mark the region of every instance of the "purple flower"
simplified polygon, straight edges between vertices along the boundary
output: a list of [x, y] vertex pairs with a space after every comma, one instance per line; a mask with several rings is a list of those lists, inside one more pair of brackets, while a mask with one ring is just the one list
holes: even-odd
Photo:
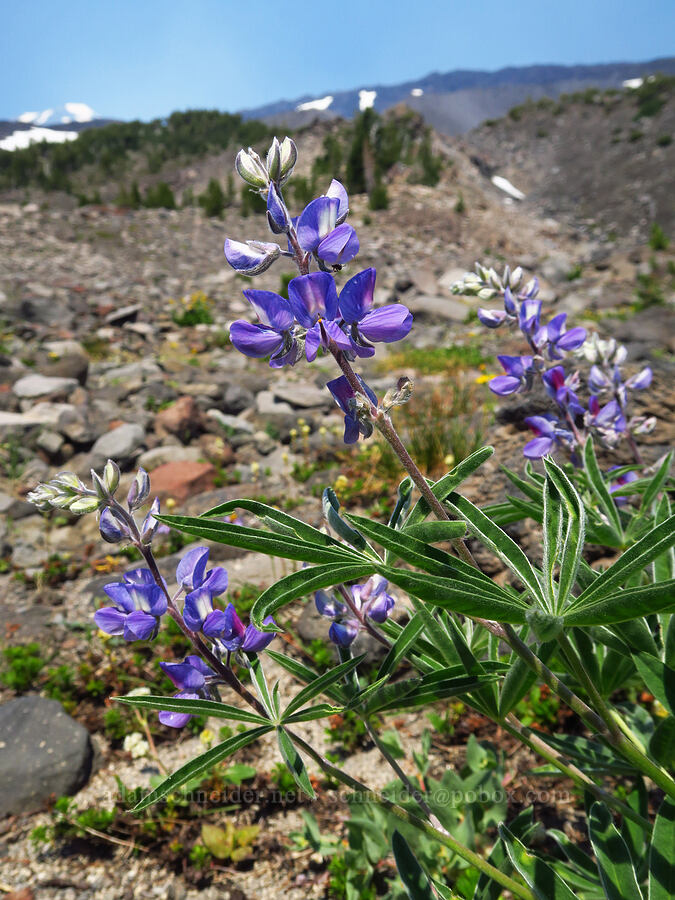
[[[357, 636], [362, 624], [349, 610], [348, 606], [324, 591], [320, 590], [315, 593], [316, 608], [321, 615], [334, 620], [329, 629], [329, 639], [334, 643], [343, 647], [349, 646]], [[365, 584], [350, 587], [354, 607], [362, 616], [366, 616], [380, 624], [386, 620], [395, 604], [395, 600], [387, 592], [388, 582], [382, 576], [376, 575], [368, 579]]]
[[[344, 375], [330, 381], [326, 385], [344, 414], [345, 425], [344, 438], [345, 443], [356, 443], [360, 434], [367, 438], [372, 434], [373, 428], [372, 424], [359, 414], [355, 393], [346, 377]], [[357, 375], [361, 387], [373, 406], [377, 406], [377, 398], [361, 377]]]
[[483, 308], [477, 308], [477, 315], [480, 322], [487, 327], [494, 329], [502, 325], [507, 318], [507, 312], [499, 310], [490, 310]]
[[359, 242], [355, 230], [344, 222], [348, 212], [348, 198], [344, 187], [334, 179], [327, 194], [310, 202], [298, 218], [297, 229], [298, 243], [305, 251], [315, 253], [318, 258], [331, 265], [343, 265], [355, 257], [359, 250]]
[[412, 315], [406, 307], [400, 304], [391, 304], [372, 310], [376, 273], [375, 268], [368, 268], [355, 275], [344, 285], [339, 298], [339, 309], [345, 323], [349, 328], [353, 352], [360, 357], [369, 357], [374, 355], [375, 349], [370, 342], [393, 342], [401, 339], [408, 334], [412, 326]]
[[652, 371], [650, 367], [646, 367], [635, 375], [629, 378], [625, 383], [625, 387], [630, 390], [643, 390], [649, 387], [651, 383], [653, 375]]
[[288, 231], [290, 224], [290, 220], [288, 212], [279, 192], [273, 181], [269, 187], [267, 197], [267, 217], [269, 226], [273, 233], [278, 234], [283, 233]]
[[122, 518], [118, 517], [115, 512], [111, 507], [106, 507], [100, 512], [99, 523], [99, 530], [103, 539], [110, 543], [117, 543], [130, 536], [129, 528]]
[[550, 397], [555, 400], [562, 409], [568, 410], [574, 415], [581, 415], [584, 411], [575, 392], [579, 385], [579, 376], [576, 372], [566, 376], [562, 366], [556, 366], [543, 373], [542, 380], [545, 388]]
[[626, 430], [626, 421], [619, 403], [615, 400], [610, 401], [601, 408], [596, 396], [592, 395], [589, 399], [589, 409], [585, 416], [585, 423], [587, 427], [596, 429], [603, 441], [610, 446], [616, 444]]
[[260, 358], [270, 356], [270, 367], [281, 367], [287, 364], [294, 365], [301, 353], [293, 333], [294, 319], [293, 312], [288, 301], [274, 292], [257, 290], [244, 290], [244, 294], [260, 319], [260, 324], [252, 324], [243, 320], [237, 320], [231, 325], [230, 332], [231, 341], [240, 352], [249, 357]]
[[278, 244], [256, 241], [238, 242], [227, 239], [224, 245], [224, 250], [227, 261], [236, 270], [248, 276], [253, 276], [261, 273], [268, 269], [281, 253], [281, 249]]
[[297, 322], [308, 331], [305, 336], [305, 348], [308, 361], [314, 360], [320, 346], [327, 347], [327, 339], [332, 339], [342, 351], [351, 351], [352, 342], [334, 320], [338, 314], [338, 296], [333, 276], [324, 272], [316, 272], [292, 279], [288, 285], [289, 301]]
[[525, 299], [521, 304], [518, 315], [520, 330], [527, 336], [532, 338], [539, 329], [542, 302], [534, 299]]
[[527, 443], [523, 449], [524, 456], [531, 459], [537, 459], [553, 452], [557, 445], [571, 447], [574, 443], [574, 436], [571, 431], [561, 428], [556, 417], [550, 414], [527, 417], [523, 420], [537, 437]]
[[[617, 477], [609, 486], [609, 490], [613, 494], [618, 491], [623, 487], [639, 479], [637, 472], [629, 471]], [[628, 502], [628, 498], [624, 496], [614, 496], [615, 503], [619, 506], [623, 506]], [[620, 467], [616, 466], [612, 466], [609, 471], [610, 472]]]
[[534, 370], [533, 365], [533, 356], [511, 356], [499, 355], [498, 359], [506, 372], [504, 376], [497, 376], [490, 381], [489, 386], [490, 390], [502, 397], [513, 393], [525, 391], [531, 387]]
[[591, 391], [597, 394], [610, 389], [612, 386], [612, 381], [602, 369], [596, 365], [592, 365], [589, 374], [588, 385]]
[[[176, 663], [160, 662], [160, 666], [179, 690], [174, 696], [175, 698], [190, 699], [199, 699], [208, 693], [207, 686], [207, 678], [212, 677], [216, 674], [196, 655], [188, 655], [182, 663]], [[159, 721], [166, 726], [177, 728], [181, 728], [192, 718], [192, 714], [166, 711], [159, 711]]]
[[[563, 313], [557, 315], [547, 324], [538, 329], [532, 340], [541, 353], [545, 348], [550, 359], [562, 359], [562, 353], [578, 349], [586, 341], [586, 329], [577, 327], [567, 331], [565, 325], [567, 314]], [[534, 301], [525, 301], [530, 303]]]
[[144, 640], [154, 637], [157, 632], [159, 618], [167, 611], [167, 599], [161, 587], [156, 584], [151, 572], [146, 569], [137, 569], [125, 575], [122, 583], [117, 582], [105, 585], [103, 589], [113, 602], [115, 606], [103, 607], [95, 612], [94, 617], [97, 626], [103, 631], [112, 635], [122, 635], [126, 641]]
[[[262, 632], [251, 624], [244, 626], [231, 602], [224, 611], [217, 611], [214, 615], [218, 615], [218, 622], [213, 624], [213, 635], [231, 652], [241, 651], [251, 653], [259, 652], [266, 648], [276, 636], [276, 632]], [[262, 621], [266, 625], [275, 624], [271, 615]]]
[[227, 589], [228, 583], [227, 571], [221, 567], [215, 567], [207, 572], [206, 567], [208, 563], [209, 549], [205, 547], [198, 547], [188, 551], [178, 564], [176, 571], [176, 582], [188, 592], [200, 588], [205, 588], [214, 596], [220, 595]]

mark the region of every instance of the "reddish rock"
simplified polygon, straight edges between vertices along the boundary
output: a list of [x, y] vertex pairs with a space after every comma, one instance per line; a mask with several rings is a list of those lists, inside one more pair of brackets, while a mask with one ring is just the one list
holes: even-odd
[[151, 493], [164, 500], [170, 497], [177, 501], [182, 501], [196, 494], [212, 489], [215, 472], [215, 467], [209, 463], [185, 462], [168, 462], [154, 469], [151, 476]]
[[158, 435], [163, 436], [170, 434], [177, 436], [186, 443], [194, 436], [202, 432], [203, 428], [202, 414], [194, 398], [186, 395], [180, 397], [170, 406], [160, 411], [155, 417], [154, 426]]

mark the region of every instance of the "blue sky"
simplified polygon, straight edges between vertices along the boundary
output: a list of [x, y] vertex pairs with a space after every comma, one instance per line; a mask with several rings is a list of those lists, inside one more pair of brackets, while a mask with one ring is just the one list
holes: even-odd
[[25, 111], [59, 106], [68, 101], [86, 102], [103, 116], [148, 119], [185, 108], [217, 108], [230, 111], [305, 94], [320, 97], [335, 90], [409, 80], [433, 72], [460, 68], [493, 70], [506, 66], [547, 62], [584, 63], [648, 59], [675, 54], [675, 2], [671, 0], [522, 0], [514, 3], [492, 0], [345, 0], [331, 3], [289, 0], [7, 0], [0, 0], [0, 118], [13, 118]]

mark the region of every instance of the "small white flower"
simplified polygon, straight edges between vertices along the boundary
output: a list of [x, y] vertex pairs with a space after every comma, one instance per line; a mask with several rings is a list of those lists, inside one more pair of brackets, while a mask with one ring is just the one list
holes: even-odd
[[131, 754], [133, 760], [134, 759], [145, 757], [149, 751], [149, 744], [142, 734], [139, 732], [133, 732], [125, 737], [123, 745], [123, 749]]

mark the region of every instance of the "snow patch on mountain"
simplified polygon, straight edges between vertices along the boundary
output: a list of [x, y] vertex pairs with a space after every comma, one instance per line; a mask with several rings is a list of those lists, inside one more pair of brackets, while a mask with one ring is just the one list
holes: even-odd
[[92, 121], [96, 116], [95, 112], [87, 103], [69, 101], [57, 108], [51, 108], [35, 112], [25, 112], [18, 116], [17, 121], [23, 124], [31, 124], [37, 126], [48, 126], [58, 124], [67, 124], [71, 122], [84, 123]]
[[332, 103], [334, 98], [333, 95], [327, 95], [326, 97], [302, 103], [296, 106], [296, 111], [305, 111], [316, 110], [323, 111], [329, 108]]
[[23, 149], [34, 143], [42, 142], [61, 143], [68, 141], [73, 140], [78, 136], [78, 132], [71, 131], [57, 130], [41, 127], [34, 126], [29, 129], [18, 130], [0, 141], [0, 150], [13, 151], [19, 149]]
[[422, 96], [424, 92], [423, 89], [419, 88], [413, 88], [410, 92], [412, 97], [417, 97]]
[[377, 95], [377, 91], [370, 91], [363, 89], [359, 91], [359, 110], [361, 111], [373, 107]]

